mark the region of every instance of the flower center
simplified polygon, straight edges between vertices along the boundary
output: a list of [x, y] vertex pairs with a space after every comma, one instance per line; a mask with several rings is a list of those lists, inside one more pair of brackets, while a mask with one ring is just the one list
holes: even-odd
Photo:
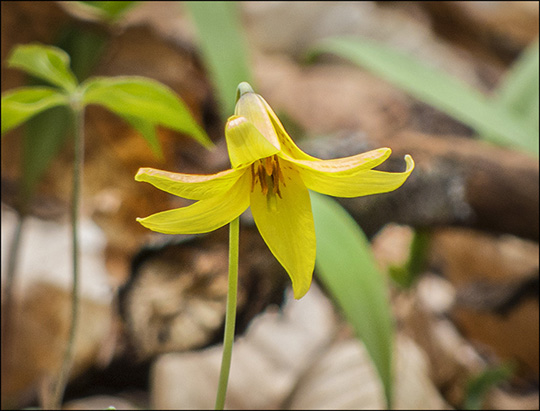
[[252, 177], [251, 190], [253, 192], [257, 184], [260, 184], [262, 193], [270, 199], [274, 197], [277, 194], [281, 199], [280, 184], [285, 185], [284, 178], [280, 167], [278, 157], [275, 155], [254, 162], [251, 166], [251, 173]]

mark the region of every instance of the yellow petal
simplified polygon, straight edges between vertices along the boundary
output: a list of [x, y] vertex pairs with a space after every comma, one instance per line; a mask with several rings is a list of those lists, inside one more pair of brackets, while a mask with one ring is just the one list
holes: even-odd
[[288, 273], [291, 279], [295, 298], [301, 298], [308, 290], [311, 284], [316, 252], [316, 243], [313, 219], [309, 194], [307, 189], [302, 182], [299, 174], [292, 165], [282, 161], [281, 164], [284, 183], [280, 184], [280, 198], [278, 194], [271, 191], [264, 195], [260, 186], [256, 185], [251, 195], [251, 209], [256, 224], [264, 240], [271, 251]]
[[279, 149], [281, 147], [272, 122], [260, 96], [252, 92], [243, 92], [238, 100], [235, 107], [235, 114], [246, 118], [270, 143]]
[[268, 141], [254, 125], [244, 117], [240, 116], [231, 116], [228, 121], [225, 129], [225, 133], [230, 160], [233, 168], [237, 168], [248, 165], [259, 159], [271, 156], [279, 152], [279, 145], [275, 146]]
[[190, 234], [210, 232], [223, 226], [239, 216], [249, 205], [250, 174], [245, 172], [230, 190], [211, 198], [201, 200], [189, 206], [157, 213], [145, 218], [137, 218], [137, 221], [147, 228], [161, 233], [170, 234]]
[[150, 168], [140, 168], [135, 177], [135, 181], [140, 181], [147, 182], [162, 190], [174, 195], [188, 199], [199, 200], [216, 196], [228, 191], [233, 185], [242, 175], [246, 171], [243, 169], [236, 170], [232, 169], [209, 175], [203, 175], [176, 173]]
[[278, 139], [282, 151], [287, 155], [295, 159], [317, 161], [320, 160], [311, 156], [301, 150], [294, 142], [288, 134], [284, 128], [281, 122], [269, 104], [265, 101], [263, 97], [259, 95], [257, 95], [265, 109], [270, 119]]
[[304, 184], [311, 190], [324, 194], [339, 197], [355, 197], [379, 193], [383, 193], [395, 190], [403, 184], [414, 168], [414, 162], [411, 156], [407, 155], [405, 157], [407, 167], [405, 172], [388, 172], [362, 169], [352, 173], [335, 173], [319, 171], [312, 168], [298, 168]]
[[315, 161], [309, 160], [299, 160], [288, 156], [281, 152], [279, 156], [290, 161], [303, 168], [316, 172], [338, 174], [351, 174], [363, 170], [368, 170], [382, 163], [391, 155], [391, 148], [380, 148], [371, 151], [353, 156], [328, 160], [322, 160], [316, 159]]

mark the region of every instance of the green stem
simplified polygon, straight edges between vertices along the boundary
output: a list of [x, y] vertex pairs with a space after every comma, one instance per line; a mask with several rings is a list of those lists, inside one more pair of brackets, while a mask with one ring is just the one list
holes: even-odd
[[228, 287], [227, 302], [225, 322], [224, 341], [223, 353], [219, 381], [218, 389], [215, 406], [215, 410], [223, 410], [224, 406], [228, 382], [232, 355], [232, 350], [234, 341], [237, 297], [238, 277], [239, 234], [239, 217], [230, 223], [229, 244], [229, 270]]
[[3, 308], [3, 317], [1, 334], [3, 339], [2, 344], [2, 350], [1, 354], [3, 369], [7, 370], [11, 369], [11, 344], [13, 332], [13, 325], [14, 302], [13, 298], [16, 268], [16, 264], [21, 242], [21, 237], [23, 226], [25, 219], [25, 214], [17, 213], [17, 222], [11, 243], [9, 249], [7, 260], [6, 275], [3, 290], [3, 297], [4, 301]]
[[80, 107], [75, 102], [74, 107], [75, 121], [73, 178], [71, 215], [72, 235], [72, 267], [73, 271], [72, 294], [71, 321], [68, 340], [59, 376], [56, 382], [52, 402], [52, 409], [60, 409], [65, 389], [73, 362], [75, 339], [79, 313], [79, 242], [78, 227], [82, 180], [82, 173], [84, 157], [84, 108]]

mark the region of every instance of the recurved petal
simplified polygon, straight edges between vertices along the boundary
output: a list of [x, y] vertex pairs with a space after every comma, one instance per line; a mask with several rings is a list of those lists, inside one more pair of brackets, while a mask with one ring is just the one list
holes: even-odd
[[209, 175], [175, 173], [151, 168], [140, 168], [135, 177], [135, 181], [140, 181], [147, 182], [162, 190], [174, 195], [188, 199], [199, 200], [219, 195], [231, 189], [245, 171], [245, 169], [232, 169]]
[[290, 165], [281, 166], [285, 184], [280, 185], [281, 198], [269, 191], [266, 196], [257, 186], [251, 194], [251, 209], [256, 224], [264, 240], [271, 251], [288, 273], [291, 279], [295, 298], [299, 299], [307, 292], [311, 284], [315, 261], [316, 245], [314, 225], [309, 194], [307, 189], [302, 182], [299, 173]]
[[225, 133], [228, 151], [231, 163], [233, 168], [239, 168], [250, 164], [259, 159], [271, 156], [279, 152], [279, 143], [276, 147], [257, 129], [253, 123], [244, 117], [235, 115], [229, 118], [226, 125]]
[[298, 167], [300, 174], [305, 185], [310, 189], [320, 193], [337, 197], [355, 197], [392, 191], [400, 187], [406, 180], [414, 168], [414, 161], [410, 155], [405, 155], [406, 169], [404, 172], [387, 172], [368, 169], [361, 169], [352, 173], [336, 173], [320, 171], [313, 168], [302, 167]]
[[281, 122], [269, 104], [265, 101], [263, 97], [259, 95], [257, 95], [261, 102], [267, 112], [276, 134], [278, 138], [281, 149], [286, 155], [296, 159], [318, 161], [318, 159], [309, 155], [301, 150], [294, 142], [288, 134], [284, 128]]
[[210, 232], [223, 226], [239, 216], [249, 205], [250, 175], [246, 172], [232, 187], [230, 190], [213, 197], [201, 200], [189, 206], [157, 213], [145, 218], [137, 218], [137, 221], [147, 228], [161, 233], [170, 234], [192, 234]]
[[380, 148], [356, 155], [347, 157], [328, 160], [321, 160], [317, 159], [313, 160], [303, 160], [290, 157], [283, 153], [279, 156], [292, 162], [303, 169], [312, 170], [316, 172], [336, 174], [352, 174], [362, 170], [368, 170], [382, 163], [391, 155], [391, 148]]

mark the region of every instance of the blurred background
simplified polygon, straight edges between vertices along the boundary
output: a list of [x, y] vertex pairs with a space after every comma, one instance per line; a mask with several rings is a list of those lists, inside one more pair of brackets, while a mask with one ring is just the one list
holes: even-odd
[[[539, 201], [538, 130], [538, 2], [232, 2], [224, 8], [222, 2], [18, 2], [1, 2], [2, 93], [36, 81], [6, 65], [6, 59], [15, 45], [37, 42], [62, 48], [71, 55], [71, 66], [80, 81], [91, 76], [139, 75], [158, 80], [176, 92], [217, 147], [209, 151], [188, 136], [160, 127], [157, 132], [164, 154], [159, 159], [133, 128], [103, 108], [91, 106], [87, 111], [81, 217], [81, 312], [73, 367], [65, 398], [64, 409], [213, 408], [219, 370], [227, 271], [227, 228], [202, 236], [167, 236], [149, 232], [134, 219], [187, 203], [133, 179], [140, 166], [188, 173], [212, 173], [229, 168], [223, 129], [238, 82], [225, 89], [216, 84], [216, 65], [233, 66], [239, 57], [228, 52], [231, 41], [245, 52], [253, 88], [268, 101], [300, 148], [319, 158], [342, 157], [385, 146], [394, 150], [385, 169], [402, 172], [404, 154], [412, 155], [417, 167], [404, 186], [392, 193], [339, 201], [367, 235], [379, 272], [385, 278], [394, 331], [393, 360], [394, 409], [539, 409], [538, 205]], [[238, 331], [226, 407], [242, 409], [385, 409], [384, 390], [367, 350], [316, 273], [312, 290], [300, 301], [293, 300], [287, 277], [246, 215], [242, 221]], [[2, 321], [4, 325], [6, 271], [11, 245], [20, 225], [25, 133], [48, 137], [33, 161], [45, 164], [35, 183], [35, 195], [26, 207], [16, 262], [11, 328], [2, 337], [2, 409], [42, 405], [52, 378], [60, 366], [69, 325], [71, 275], [69, 223], [73, 151], [62, 110], [53, 109], [2, 136], [1, 164], [2, 216]], [[240, 38], [225, 36], [221, 60], [210, 60], [212, 37], [203, 24], [217, 27], [232, 9]], [[394, 50], [410, 58], [403, 61], [384, 50]]]

